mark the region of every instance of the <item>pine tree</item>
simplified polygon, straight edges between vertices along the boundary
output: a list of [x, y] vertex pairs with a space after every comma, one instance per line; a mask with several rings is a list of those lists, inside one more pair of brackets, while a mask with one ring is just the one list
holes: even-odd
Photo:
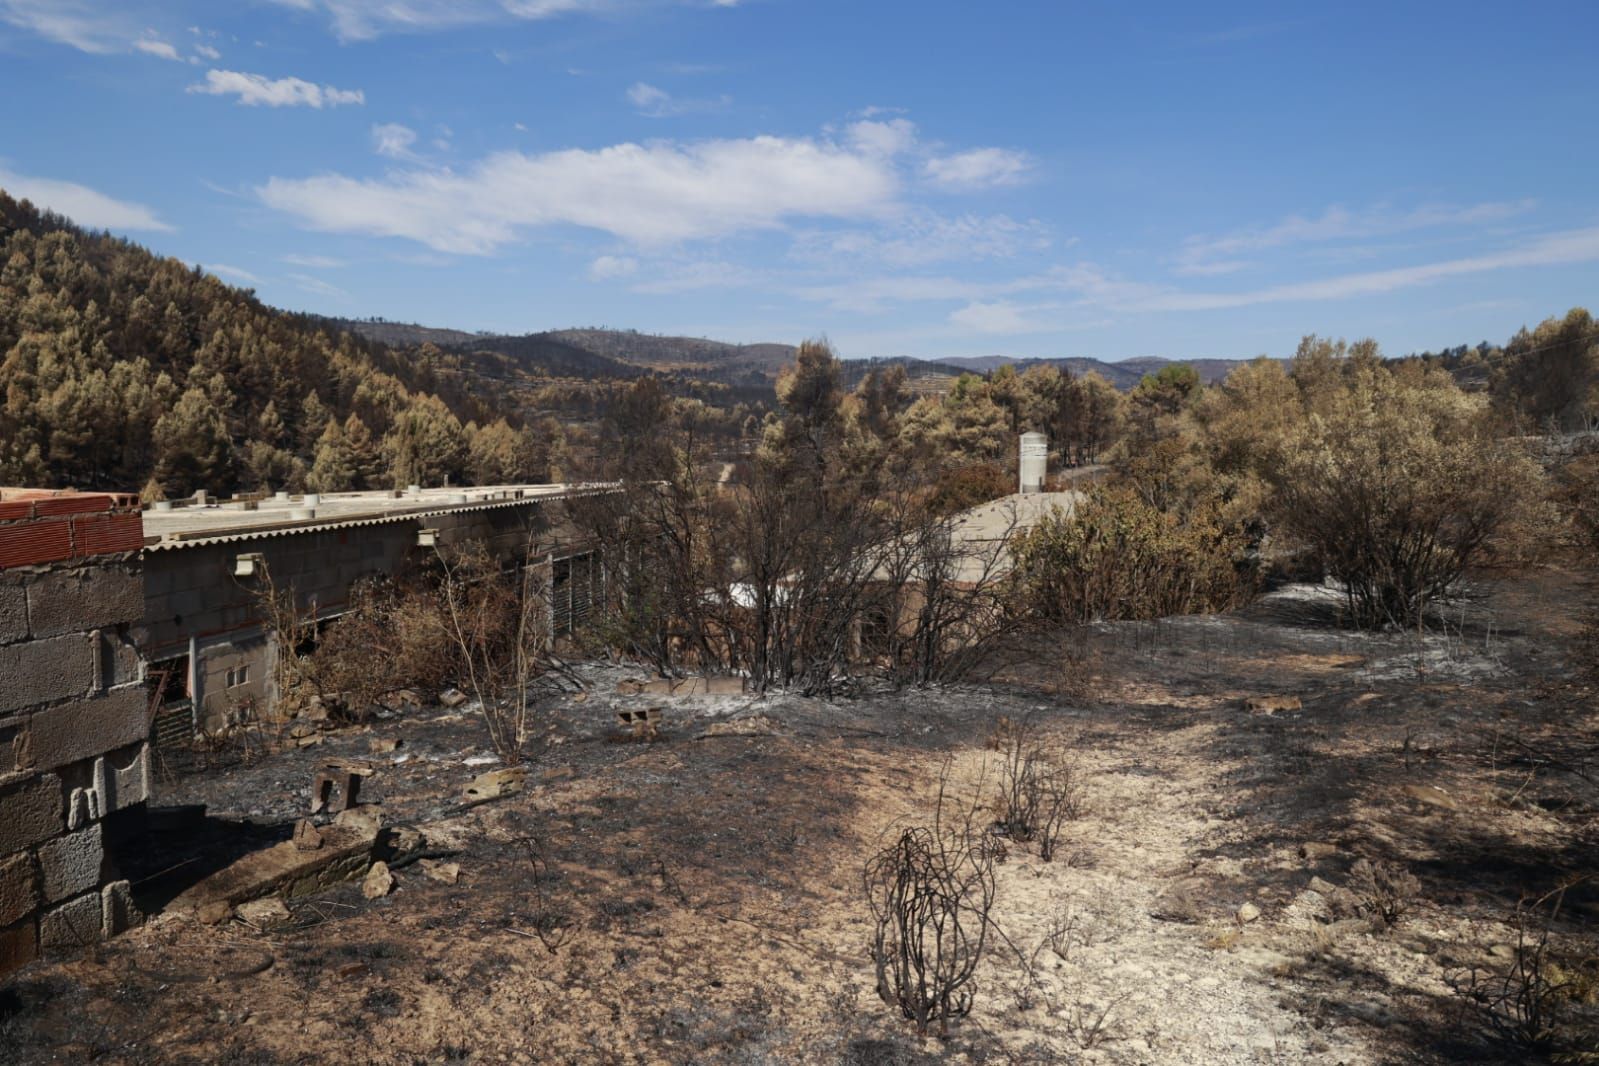
[[350, 491], [356, 487], [358, 472], [355, 459], [345, 432], [337, 420], [329, 418], [317, 445], [314, 462], [306, 481], [310, 488], [318, 492], [333, 492]]
[[232, 484], [231, 464], [232, 446], [224, 420], [201, 389], [190, 387], [172, 409], [159, 419], [154, 430], [156, 461], [155, 478], [181, 497], [202, 488], [218, 492]]

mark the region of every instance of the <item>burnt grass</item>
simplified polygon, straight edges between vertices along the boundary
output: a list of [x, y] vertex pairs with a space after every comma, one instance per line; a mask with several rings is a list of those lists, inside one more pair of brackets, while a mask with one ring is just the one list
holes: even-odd
[[[29, 966], [0, 987], [0, 1061], [157, 1063], [514, 1062], [917, 1064], [935, 1062], [1517, 1061], [1523, 1054], [1485, 1039], [1447, 987], [1446, 974], [1482, 961], [1508, 906], [1597, 867], [1596, 790], [1549, 747], [1596, 735], [1591, 702], [1581, 702], [1565, 664], [1589, 590], [1565, 573], [1486, 584], [1446, 633], [1362, 635], [1340, 629], [1324, 598], [1273, 597], [1229, 617], [1096, 627], [1077, 666], [1045, 655], [999, 684], [934, 692], [868, 692], [850, 699], [616, 696], [616, 680], [642, 673], [599, 664], [580, 669], [589, 689], [551, 698], [552, 742], [531, 758], [527, 790], [493, 803], [464, 808], [460, 790], [490, 763], [485, 733], [469, 713], [414, 707], [280, 751], [264, 736], [163, 775], [151, 833], [121, 856], [152, 921], [75, 959]], [[1013, 941], [1038, 942], [1037, 916], [1053, 898], [1072, 899], [1101, 926], [1071, 963], [1054, 963], [1045, 1008], [1010, 1004], [1017, 967], [999, 948], [980, 980], [980, 1008], [945, 1038], [921, 1038], [873, 995], [861, 866], [893, 826], [923, 814], [940, 777], [976, 767], [999, 715], [1070, 737], [1088, 774], [1090, 811], [1072, 845], [1082, 862], [1043, 864], [1016, 849], [1003, 874], [999, 920]], [[402, 865], [393, 895], [368, 901], [354, 883], [290, 902], [290, 925], [265, 934], [236, 921], [212, 927], [158, 912], [177, 891], [245, 851], [284, 839], [307, 810], [311, 777], [323, 763], [355, 758], [375, 766], [360, 798], [381, 805], [385, 824], [422, 828], [433, 854], [461, 867], [454, 885]], [[1402, 863], [1422, 885], [1411, 915], [1388, 933], [1351, 932], [1330, 948], [1296, 918], [1309, 877], [1342, 882], [1358, 858]], [[1586, 883], [1571, 892], [1561, 931], [1585, 935], [1599, 916], [1599, 893]], [[662, 736], [643, 742], [617, 730], [616, 709], [662, 706]], [[1090, 1047], [1075, 1022], [1087, 1001], [1126, 1003]], [[1303, 709], [1264, 716], [1241, 710], [1242, 696], [1293, 692]], [[1181, 921], [1150, 918], [1154, 900], [1182, 881], [1193, 900]], [[1265, 918], [1242, 929], [1233, 912], [1248, 900]], [[1413, 789], [1438, 789], [1447, 806], [1415, 799]]]

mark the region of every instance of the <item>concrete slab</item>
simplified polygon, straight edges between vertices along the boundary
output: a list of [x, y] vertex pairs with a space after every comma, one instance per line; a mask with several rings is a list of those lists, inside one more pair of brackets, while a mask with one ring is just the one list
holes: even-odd
[[324, 846], [314, 851], [301, 850], [290, 840], [247, 855], [183, 892], [167, 906], [169, 913], [192, 914], [212, 904], [236, 905], [273, 894], [290, 898], [310, 894], [364, 874], [371, 864], [378, 834], [375, 828], [351, 824], [326, 826], [321, 830]]

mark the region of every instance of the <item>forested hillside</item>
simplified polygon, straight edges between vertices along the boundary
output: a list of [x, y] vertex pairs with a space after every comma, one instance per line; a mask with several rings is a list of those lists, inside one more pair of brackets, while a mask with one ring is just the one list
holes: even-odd
[[428, 345], [402, 354], [313, 318], [279, 311], [205, 273], [107, 234], [88, 232], [0, 192], [0, 483], [122, 490], [142, 488], [151, 497], [253, 489], [309, 487], [327, 491], [422, 482], [531, 480], [547, 473], [551, 427], [526, 428], [496, 401], [471, 390], [477, 376], [463, 372], [462, 357]]

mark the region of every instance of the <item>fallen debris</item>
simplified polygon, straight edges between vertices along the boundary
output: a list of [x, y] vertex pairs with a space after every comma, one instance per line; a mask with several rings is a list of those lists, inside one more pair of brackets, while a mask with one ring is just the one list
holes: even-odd
[[378, 899], [386, 896], [395, 888], [395, 880], [386, 863], [380, 860], [372, 864], [362, 882], [362, 895], [368, 899]]
[[458, 689], [450, 688], [440, 694], [439, 701], [444, 707], [452, 709], [459, 708], [468, 701], [469, 697]]
[[296, 825], [292, 841], [295, 847], [302, 851], [314, 851], [320, 849], [324, 842], [322, 834], [310, 819], [301, 819]]
[[422, 859], [419, 864], [425, 876], [434, 881], [448, 885], [453, 885], [458, 882], [460, 873], [459, 863]]
[[273, 896], [242, 903], [235, 911], [235, 915], [239, 920], [261, 932], [272, 932], [290, 925], [293, 920], [291, 913], [281, 898]]
[[477, 776], [464, 790], [464, 800], [471, 805], [487, 802], [521, 792], [526, 776], [526, 769], [519, 767], [510, 767], [487, 772]]

